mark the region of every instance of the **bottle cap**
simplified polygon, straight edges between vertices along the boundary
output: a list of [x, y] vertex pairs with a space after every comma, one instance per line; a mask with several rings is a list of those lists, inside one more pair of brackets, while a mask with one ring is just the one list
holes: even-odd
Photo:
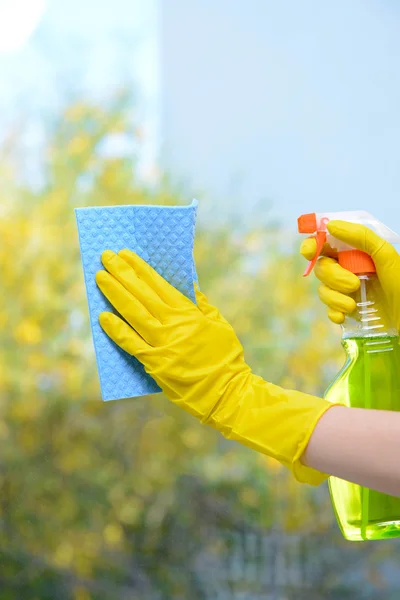
[[338, 254], [338, 261], [341, 266], [347, 270], [357, 275], [364, 274], [371, 274], [376, 273], [376, 268], [374, 263], [371, 257], [366, 253], [355, 249], [351, 250], [340, 251]]

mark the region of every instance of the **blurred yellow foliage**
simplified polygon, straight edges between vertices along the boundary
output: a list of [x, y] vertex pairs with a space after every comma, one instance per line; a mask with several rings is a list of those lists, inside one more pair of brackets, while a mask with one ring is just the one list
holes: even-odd
[[70, 566], [73, 560], [74, 554], [74, 549], [72, 545], [67, 541], [63, 541], [57, 547], [55, 551], [54, 559], [56, 564], [62, 567], [66, 567]]
[[87, 590], [86, 588], [81, 587], [77, 587], [75, 590], [74, 596], [74, 600], [91, 600], [92, 596], [91, 595]]
[[73, 157], [78, 156], [86, 151], [90, 148], [90, 143], [91, 141], [89, 136], [81, 135], [77, 135], [71, 139], [67, 147], [67, 150], [70, 156]]
[[[81, 575], [95, 570], [120, 568], [126, 540], [134, 532], [150, 547], [162, 543], [163, 530], [174, 512], [189, 508], [178, 485], [187, 472], [196, 476], [206, 487], [229, 486], [244, 516], [257, 514], [262, 524], [272, 523], [278, 512], [264, 509], [267, 497], [280, 507], [284, 494], [293, 493], [297, 498], [304, 491], [286, 481], [281, 488], [275, 483], [283, 474], [278, 463], [223, 440], [212, 430], [204, 427], [159, 396], [102, 404], [89, 324], [74, 213], [74, 206], [141, 203], [168, 204], [188, 201], [165, 182], [148, 188], [137, 181], [134, 158], [104, 157], [97, 150], [100, 141], [117, 128], [135, 136], [126, 105], [121, 99], [108, 109], [80, 103], [67, 108], [44, 148], [44, 183], [40, 189], [22, 181], [14, 167], [1, 164], [0, 211], [0, 263], [3, 290], [0, 299], [0, 434], [2, 525], [17, 545], [54, 565]], [[309, 282], [302, 280], [302, 262], [290, 247], [283, 253], [277, 246], [274, 233], [256, 223], [251, 230], [227, 223], [220, 226], [201, 224], [196, 235], [196, 259], [201, 287], [234, 326], [244, 346], [247, 359], [257, 373], [276, 382], [311, 393], [321, 393], [340, 363], [340, 347]], [[306, 509], [299, 512], [293, 527], [314, 518]], [[75, 599], [86, 600], [90, 597], [84, 588], [77, 588]], [[116, 553], [112, 565], [103, 557], [109, 547]], [[201, 534], [195, 525], [192, 536]], [[135, 553], [133, 541], [128, 552]]]
[[15, 330], [15, 335], [16, 341], [22, 344], [32, 345], [37, 344], [41, 341], [42, 337], [41, 330], [37, 323], [30, 319], [23, 319], [17, 326]]
[[103, 533], [106, 543], [111, 546], [117, 546], [121, 543], [123, 536], [123, 531], [119, 523], [111, 523], [106, 526]]

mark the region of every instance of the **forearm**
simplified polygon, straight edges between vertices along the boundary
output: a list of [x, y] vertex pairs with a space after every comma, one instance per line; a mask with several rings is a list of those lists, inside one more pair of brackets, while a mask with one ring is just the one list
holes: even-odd
[[315, 428], [302, 458], [303, 464], [321, 471], [369, 488], [387, 493], [396, 496], [400, 496], [400, 413], [377, 410], [371, 410], [333, 406], [321, 418]]

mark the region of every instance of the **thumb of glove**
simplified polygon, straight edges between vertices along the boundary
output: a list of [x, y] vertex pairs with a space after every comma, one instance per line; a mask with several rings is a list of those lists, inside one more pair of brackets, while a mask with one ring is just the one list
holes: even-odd
[[349, 245], [370, 255], [378, 270], [383, 264], [387, 265], [388, 261], [394, 256], [399, 257], [393, 246], [379, 236], [374, 231], [363, 225], [337, 220], [331, 220], [327, 226], [328, 230], [331, 235]]

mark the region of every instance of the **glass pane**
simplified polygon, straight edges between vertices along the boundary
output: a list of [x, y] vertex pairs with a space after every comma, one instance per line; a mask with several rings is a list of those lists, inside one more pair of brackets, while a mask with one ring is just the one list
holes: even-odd
[[355, 205], [376, 213], [376, 196], [383, 221], [389, 212], [391, 228], [400, 231], [397, 178], [399, 15], [394, 3], [317, 3], [157, 0], [76, 1], [0, 0], [0, 587], [3, 600], [181, 600], [398, 599], [397, 540], [356, 546], [343, 540], [335, 522], [326, 483], [317, 488], [297, 484], [290, 473], [276, 461], [226, 439], [168, 401], [164, 394], [102, 403], [87, 307], [74, 207], [137, 204], [178, 205], [200, 198], [195, 247], [196, 267], [203, 290], [235, 329], [254, 373], [283, 387], [321, 395], [344, 360], [337, 333], [327, 320], [313, 286], [301, 278], [305, 260], [298, 256], [296, 217], [303, 212]]

